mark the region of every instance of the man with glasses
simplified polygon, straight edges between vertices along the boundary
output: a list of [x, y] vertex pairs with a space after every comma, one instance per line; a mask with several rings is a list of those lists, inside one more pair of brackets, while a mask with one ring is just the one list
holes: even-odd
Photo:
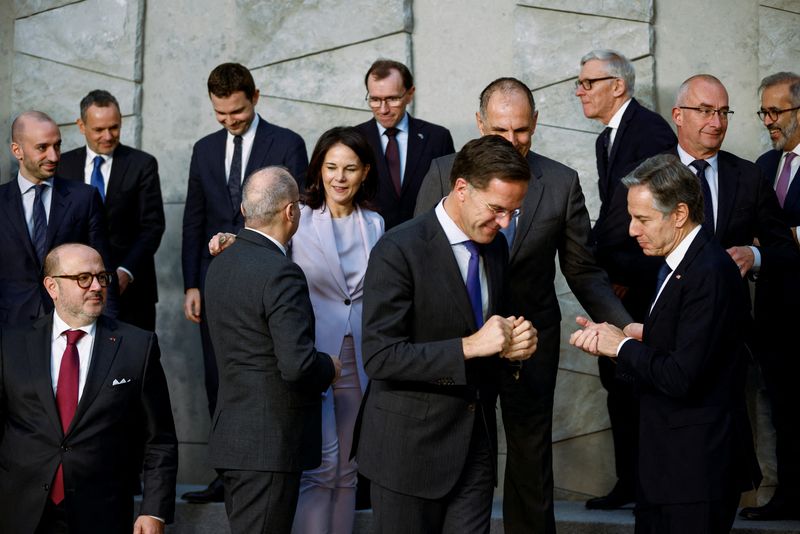
[[[645, 159], [673, 148], [677, 140], [668, 123], [659, 115], [644, 107], [634, 98], [635, 72], [631, 61], [613, 50], [595, 50], [583, 56], [575, 93], [580, 100], [584, 115], [605, 125], [595, 144], [599, 196], [601, 201], [600, 211], [591, 236], [597, 262], [608, 274], [615, 291], [635, 321], [643, 322], [654, 294], [659, 261], [644, 255], [636, 240], [627, 233], [631, 218], [627, 211], [626, 190], [619, 182]], [[590, 499], [585, 503], [588, 509], [616, 509], [635, 500], [635, 466], [638, 436], [638, 406], [630, 386], [614, 379], [616, 367], [611, 359], [599, 358], [598, 366], [601, 383], [608, 393], [607, 402], [614, 446], [617, 483], [607, 495]]]
[[419, 188], [432, 160], [454, 152], [453, 140], [449, 131], [444, 127], [412, 117], [406, 110], [413, 98], [415, 90], [412, 74], [406, 66], [399, 62], [381, 58], [372, 64], [365, 77], [365, 83], [367, 91], [366, 100], [375, 118], [356, 126], [368, 139], [376, 157], [379, 179], [378, 191], [375, 200], [378, 212], [383, 216], [386, 230], [409, 219], [413, 216]]
[[[795, 379], [800, 373], [800, 361], [786, 346], [789, 334], [795, 327], [794, 315], [786, 312], [800, 301], [800, 277], [797, 272], [759, 276], [756, 282], [754, 310], [757, 330], [756, 354], [771, 406], [771, 417], [775, 430], [778, 486], [770, 501], [763, 506], [744, 508], [741, 513], [743, 517], [756, 520], [800, 519], [800, 458], [796, 455], [800, 448], [800, 428], [796, 408], [800, 403]], [[767, 129], [774, 149], [763, 154], [756, 162], [774, 188], [786, 221], [796, 234], [800, 219], [800, 123], [800, 75], [789, 72], [780, 72], [763, 78], [760, 86], [761, 107], [757, 114]]]
[[[72, 533], [91, 532], [161, 534], [174, 515], [178, 450], [167, 384], [162, 370], [157, 339], [154, 333], [101, 316], [113, 275], [107, 271], [98, 252], [85, 245], [71, 243], [56, 247], [45, 257], [43, 285], [54, 303], [55, 311], [21, 328], [5, 328], [0, 343], [0, 463], [3, 473], [0, 479], [0, 532]], [[138, 490], [140, 469], [143, 483], [142, 502], [134, 516], [134, 492]]]

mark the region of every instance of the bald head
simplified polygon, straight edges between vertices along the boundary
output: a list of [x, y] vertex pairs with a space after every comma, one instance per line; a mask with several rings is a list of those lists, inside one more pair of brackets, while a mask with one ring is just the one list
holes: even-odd
[[57, 129], [57, 125], [50, 116], [43, 112], [35, 110], [30, 110], [22, 113], [16, 117], [12, 124], [12, 141], [19, 143], [22, 135], [23, 136], [27, 126], [36, 123], [48, 123]]
[[94, 259], [98, 259], [102, 264], [102, 259], [99, 253], [93, 248], [80, 243], [65, 243], [54, 248], [46, 255], [43, 270], [45, 276], [53, 276], [61, 273], [62, 267], [62, 258], [71, 258], [82, 257]]
[[[70, 243], [58, 246], [49, 252], [45, 260], [45, 277], [43, 283], [54, 304], [57, 315], [70, 326], [75, 328], [87, 325], [96, 320], [102, 313], [105, 302], [107, 289], [105, 285], [108, 280], [102, 277], [105, 270], [102, 258], [96, 250], [83, 244]], [[92, 275], [87, 286], [85, 282], [79, 282], [77, 277], [85, 273]]]
[[257, 228], [268, 225], [281, 214], [288, 204], [295, 202], [299, 196], [298, 187], [295, 180], [285, 168], [276, 166], [271, 166], [256, 171], [247, 177], [243, 185], [242, 196], [242, 211], [245, 219], [245, 223], [248, 227]]
[[61, 149], [61, 136], [57, 124], [45, 113], [38, 111], [27, 111], [20, 114], [12, 124], [12, 137], [11, 150], [19, 165], [20, 174], [31, 183], [37, 184], [53, 177], [60, 157]]
[[728, 124], [729, 102], [727, 90], [718, 78], [708, 74], [699, 74], [688, 78], [677, 90], [675, 105], [672, 111], [672, 117], [677, 129], [679, 146], [695, 159], [708, 159], [718, 153], [724, 140]]

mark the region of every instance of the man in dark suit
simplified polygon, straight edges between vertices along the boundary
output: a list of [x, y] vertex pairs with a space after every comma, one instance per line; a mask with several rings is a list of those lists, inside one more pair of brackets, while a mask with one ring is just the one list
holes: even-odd
[[[597, 262], [608, 274], [615, 291], [635, 321], [643, 322], [655, 290], [658, 260], [644, 255], [635, 240], [628, 233], [630, 217], [627, 211], [625, 188], [620, 186], [620, 180], [645, 159], [673, 148], [677, 140], [669, 125], [662, 117], [639, 104], [634, 97], [635, 71], [628, 58], [612, 50], [595, 50], [583, 56], [575, 94], [580, 99], [585, 117], [599, 121], [606, 126], [595, 142], [599, 193], [601, 202], [600, 213], [592, 231], [592, 241]], [[638, 429], [637, 405], [629, 386], [614, 379], [616, 367], [610, 359], [600, 358], [598, 364], [600, 379], [608, 393], [607, 403], [614, 444], [617, 483], [608, 495], [587, 500], [586, 507], [592, 509], [615, 509], [635, 500], [635, 464]]]
[[154, 257], [165, 229], [165, 220], [156, 158], [146, 153], [119, 143], [122, 118], [116, 98], [105, 90], [94, 90], [82, 99], [77, 123], [87, 142], [86, 146], [62, 154], [57, 170], [58, 176], [96, 186], [104, 203], [111, 264], [115, 270], [120, 292], [118, 319], [150, 331], [155, 331], [155, 309], [158, 298]]
[[615, 358], [618, 379], [635, 386], [640, 403], [640, 444], [638, 477], [641, 491], [637, 498], [636, 532], [651, 534], [682, 534], [688, 532], [730, 532], [741, 492], [754, 489], [760, 480], [744, 398], [747, 359], [744, 339], [749, 310], [736, 267], [727, 253], [705, 233], [703, 196], [697, 178], [673, 155], [659, 155], [647, 160], [622, 182], [628, 187], [628, 209], [632, 217], [630, 231], [647, 255], [663, 257], [655, 300], [645, 321], [633, 339], [611, 324], [595, 324], [579, 316], [580, 330], [571, 335], [570, 342], [592, 354]]
[[338, 358], [316, 351], [314, 347], [314, 317], [304, 275], [298, 266], [286, 257], [286, 246], [297, 229], [300, 216], [298, 188], [292, 176], [283, 168], [269, 167], [253, 174], [245, 181], [241, 208], [246, 223], [234, 244], [213, 262], [208, 271], [205, 293], [210, 334], [216, 351], [220, 373], [219, 401], [213, 419], [209, 446], [212, 465], [218, 470], [224, 483], [226, 509], [233, 534], [290, 533], [298, 497], [301, 471], [318, 467], [321, 460], [321, 395], [338, 376], [341, 367]]
[[370, 385], [362, 405], [362, 418], [356, 453], [360, 471], [371, 481], [371, 496], [377, 533], [488, 532], [496, 470], [496, 430], [494, 414], [499, 366], [506, 365], [514, 371], [536, 349], [536, 330], [522, 317], [503, 317], [506, 273], [507, 247], [499, 233], [522, 205], [529, 178], [528, 165], [509, 143], [493, 136], [467, 142], [453, 165], [450, 194], [432, 210], [384, 235], [371, 253], [365, 279], [363, 358]]
[[406, 110], [413, 98], [415, 90], [412, 74], [404, 64], [386, 59], [379, 59], [372, 64], [365, 77], [366, 98], [375, 118], [356, 126], [366, 137], [372, 147], [378, 167], [379, 183], [376, 199], [377, 209], [384, 219], [387, 230], [409, 219], [413, 216], [419, 188], [432, 160], [454, 152], [453, 140], [449, 131], [444, 127], [412, 117]]
[[[112, 274], [107, 272], [98, 252], [82, 244], [64, 244], [50, 251], [45, 262], [44, 285], [55, 305], [55, 311], [26, 326], [3, 329], [0, 337], [0, 532], [75, 533], [89, 532], [155, 534], [164, 533], [164, 523], [173, 521], [178, 452], [168, 390], [161, 364], [156, 335], [101, 315]], [[139, 488], [139, 469], [144, 483], [142, 503], [134, 526], [134, 492]]]
[[[504, 230], [511, 244], [509, 255], [510, 312], [530, 319], [538, 331], [539, 343], [536, 357], [524, 362], [520, 370], [502, 373], [500, 397], [508, 450], [504, 487], [504, 528], [507, 533], [555, 533], [553, 501], [552, 448], [552, 411], [559, 357], [561, 315], [555, 289], [556, 255], [566, 280], [582, 305], [593, 316], [624, 327], [633, 321], [613, 292], [605, 272], [596, 264], [588, 246], [590, 223], [577, 173], [564, 165], [533, 152], [530, 148], [538, 114], [529, 87], [514, 78], [500, 78], [487, 86], [481, 94], [477, 123], [482, 135], [500, 136], [510, 141], [529, 164], [531, 178], [520, 216], [512, 219]], [[447, 181], [455, 156], [445, 156], [434, 161], [421, 189], [416, 208], [418, 214], [426, 212], [447, 193]]]
[[41, 283], [43, 263], [46, 253], [59, 244], [70, 242], [83, 242], [106, 254], [105, 225], [101, 201], [97, 192], [89, 186], [54, 177], [60, 156], [61, 137], [59, 128], [50, 117], [40, 111], [26, 111], [13, 121], [11, 151], [20, 164], [17, 179], [0, 186], [0, 218], [3, 230], [0, 234], [0, 246], [4, 256], [0, 264], [0, 325], [24, 324], [52, 310], [53, 304]]
[[[242, 227], [243, 221], [240, 209], [242, 179], [255, 170], [270, 165], [283, 165], [302, 184], [308, 161], [304, 141], [295, 132], [269, 123], [257, 114], [255, 108], [259, 98], [259, 92], [249, 71], [240, 64], [227, 63], [217, 66], [211, 73], [208, 80], [208, 92], [217, 120], [224, 128], [205, 137], [195, 144], [191, 160], [183, 224], [182, 261], [185, 292], [184, 312], [187, 319], [200, 325], [209, 413], [214, 414], [219, 378], [202, 302], [205, 275], [212, 258], [208, 251], [208, 241], [217, 232], [237, 233]], [[217, 479], [205, 489], [198, 492], [189, 492], [181, 497], [192, 502], [222, 502], [222, 483]]]
[[[795, 326], [793, 313], [788, 313], [800, 300], [800, 276], [797, 272], [768, 276], [759, 276], [756, 281], [754, 309], [756, 325], [756, 354], [770, 401], [772, 421], [775, 429], [778, 486], [770, 501], [763, 506], [746, 508], [741, 511], [742, 517], [759, 520], [788, 519], [800, 519], [800, 459], [796, 456], [800, 448], [800, 429], [796, 409], [800, 402], [795, 381], [800, 372], [799, 360], [787, 347], [788, 339]], [[761, 107], [758, 113], [769, 133], [774, 149], [763, 154], [756, 162], [775, 190], [786, 221], [793, 229], [795, 237], [800, 220], [800, 124], [800, 75], [788, 72], [779, 72], [763, 79], [761, 83]]]

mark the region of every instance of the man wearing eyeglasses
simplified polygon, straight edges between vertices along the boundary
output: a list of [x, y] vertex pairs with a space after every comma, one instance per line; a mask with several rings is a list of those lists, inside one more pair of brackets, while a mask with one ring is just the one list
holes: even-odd
[[[740, 513], [744, 518], [756, 520], [800, 519], [800, 459], [796, 456], [800, 448], [800, 429], [796, 409], [800, 402], [795, 379], [800, 373], [800, 361], [786, 346], [789, 334], [796, 327], [791, 313], [787, 313], [800, 299], [800, 276], [795, 272], [758, 276], [756, 283], [754, 310], [757, 332], [756, 354], [770, 401], [772, 422], [775, 429], [778, 486], [770, 501], [763, 506], [745, 508]], [[769, 132], [774, 149], [763, 154], [756, 162], [774, 188], [785, 219], [795, 233], [800, 222], [800, 99], [800, 75], [789, 72], [780, 72], [763, 78], [760, 86], [761, 107], [757, 114]]]
[[[643, 322], [654, 294], [659, 260], [645, 256], [636, 240], [627, 233], [631, 218], [627, 211], [626, 190], [619, 182], [645, 159], [673, 148], [678, 141], [668, 123], [659, 115], [644, 107], [634, 98], [635, 72], [631, 61], [613, 50], [595, 50], [583, 56], [575, 93], [579, 99], [586, 117], [600, 122], [606, 126], [595, 142], [599, 194], [602, 205], [591, 236], [597, 262], [608, 274], [615, 291], [635, 321]], [[615, 380], [616, 365], [609, 358], [599, 358], [598, 366], [601, 383], [608, 393], [607, 402], [614, 446], [617, 483], [607, 495], [590, 499], [585, 503], [588, 509], [615, 509], [634, 501], [636, 485], [635, 472], [638, 436], [638, 404], [629, 385]]]
[[[89, 532], [163, 534], [165, 522], [173, 521], [178, 454], [168, 389], [160, 361], [160, 352], [155, 334], [101, 315], [113, 274], [106, 271], [98, 251], [82, 244], [65, 244], [52, 249], [45, 259], [43, 284], [54, 303], [55, 311], [27, 325], [3, 330], [0, 339], [0, 532], [72, 533]], [[142, 469], [143, 499], [134, 521], [134, 493], [139, 487], [139, 470]]]
[[360, 131], [365, 134], [376, 157], [379, 177], [378, 191], [375, 200], [379, 213], [383, 216], [386, 230], [411, 218], [414, 212], [418, 191], [432, 160], [454, 152], [452, 136], [446, 128], [413, 117], [405, 110], [414, 97], [415, 89], [412, 73], [401, 63], [386, 59], [379, 59], [372, 64], [365, 77], [367, 93], [366, 100], [375, 118], [356, 126]]

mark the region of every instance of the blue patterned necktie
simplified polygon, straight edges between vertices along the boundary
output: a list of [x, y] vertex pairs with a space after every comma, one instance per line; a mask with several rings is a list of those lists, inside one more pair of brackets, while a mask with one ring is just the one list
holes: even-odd
[[476, 328], [479, 329], [484, 325], [481, 290], [479, 267], [480, 259], [480, 252], [478, 244], [473, 241], [469, 240], [462, 243], [470, 253], [466, 282], [466, 287], [476, 324]]
[[99, 155], [94, 158], [93, 163], [93, 169], [91, 177], [91, 185], [95, 187], [99, 191], [101, 198], [104, 203], [105, 199], [105, 184], [103, 175], [101, 171], [101, 167], [105, 161], [102, 156]]
[[694, 160], [690, 165], [696, 169], [696, 173], [700, 182], [704, 198], [704, 217], [705, 219], [702, 226], [709, 234], [713, 236], [715, 232], [714, 216], [711, 192], [709, 183], [705, 175], [705, 171], [710, 165], [706, 160]]
[[234, 144], [234, 150], [229, 173], [228, 182], [228, 188], [234, 210], [234, 215], [239, 213], [242, 199], [241, 189], [242, 173], [242, 135], [236, 135], [233, 140]]
[[32, 239], [40, 264], [42, 266], [46, 253], [47, 218], [42, 196], [47, 184], [41, 183], [34, 186], [35, 194], [33, 206], [33, 228]]

